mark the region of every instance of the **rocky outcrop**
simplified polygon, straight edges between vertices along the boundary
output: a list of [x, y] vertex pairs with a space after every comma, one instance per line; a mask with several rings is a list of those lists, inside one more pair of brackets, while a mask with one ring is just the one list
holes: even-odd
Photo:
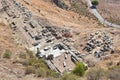
[[68, 9], [68, 7], [63, 0], [53, 0], [54, 3], [59, 7], [63, 9]]

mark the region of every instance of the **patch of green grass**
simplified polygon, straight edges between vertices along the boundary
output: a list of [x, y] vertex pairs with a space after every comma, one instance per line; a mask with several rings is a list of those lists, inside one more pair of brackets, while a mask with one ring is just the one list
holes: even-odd
[[6, 50], [4, 54], [3, 53], [3, 58], [5, 58], [10, 59], [12, 54], [13, 53], [9, 50]]
[[75, 74], [69, 73], [65, 73], [61, 78], [60, 80], [80, 80], [80, 77], [76, 76]]

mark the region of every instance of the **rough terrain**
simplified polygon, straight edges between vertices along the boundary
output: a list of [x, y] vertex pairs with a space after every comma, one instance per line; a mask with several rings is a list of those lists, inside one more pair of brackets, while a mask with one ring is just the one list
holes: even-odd
[[[26, 4], [24, 0], [19, 0], [20, 2], [21, 3], [31, 11], [38, 16], [43, 18], [46, 20], [47, 20], [53, 25], [57, 26], [61, 28], [65, 28], [69, 29], [73, 31], [73, 38], [70, 45], [74, 46], [81, 54], [87, 52], [83, 51], [84, 47], [85, 47], [91, 33], [94, 33], [98, 31], [102, 31], [106, 33], [108, 35], [112, 37], [113, 37], [113, 46], [115, 49], [115, 54], [112, 55], [105, 58], [99, 62], [94, 64], [97, 64], [95, 65], [103, 67], [105, 68], [109, 66], [106, 64], [111, 62], [111, 60], [114, 64], [112, 65], [116, 65], [117, 62], [120, 62], [120, 58], [119, 54], [120, 50], [120, 33], [119, 29], [113, 28], [105, 27], [99, 23], [99, 22], [92, 18], [87, 17], [80, 14], [78, 14], [70, 10], [65, 10], [58, 7], [53, 3], [50, 2], [46, 0], [30, 0], [30, 5]], [[1, 57], [0, 62], [0, 79], [11, 80], [43, 80], [40, 78], [35, 78], [34, 75], [30, 75], [24, 76], [24, 71], [25, 67], [22, 65], [18, 63], [17, 64], [13, 64], [13, 62], [17, 60], [19, 61], [18, 54], [22, 53], [20, 52], [25, 52], [25, 48], [18, 42], [18, 43], [15, 41], [19, 41], [19, 35], [14, 35], [14, 31], [9, 27], [10, 26], [5, 24], [8, 22], [2, 22], [5, 20], [1, 19], [0, 26], [0, 53]], [[12, 53], [12, 58], [10, 59], [11, 60], [2, 58], [3, 53], [8, 49], [11, 50], [13, 54]], [[89, 56], [87, 61], [91, 60]], [[93, 61], [94, 63], [94, 60]], [[10, 76], [7, 76], [8, 75]]]
[[[115, 23], [120, 24], [119, 22], [120, 20], [120, 14], [119, 16], [120, 12], [119, 10], [120, 8], [120, 1], [118, 0], [99, 0], [98, 10], [103, 17], [109, 21]], [[109, 14], [109, 15], [108, 16], [108, 14]]]

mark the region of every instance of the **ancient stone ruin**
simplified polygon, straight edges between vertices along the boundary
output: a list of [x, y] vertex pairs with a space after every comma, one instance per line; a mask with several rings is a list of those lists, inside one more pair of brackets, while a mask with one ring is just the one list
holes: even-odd
[[99, 31], [100, 32], [92, 33], [91, 33], [89, 38], [86, 44], [85, 50], [90, 54], [94, 54], [94, 56], [98, 58], [105, 55], [109, 53], [114, 53], [114, 50], [112, 46], [113, 43], [112, 42], [113, 38], [112, 38], [108, 36], [107, 35], [106, 33]]

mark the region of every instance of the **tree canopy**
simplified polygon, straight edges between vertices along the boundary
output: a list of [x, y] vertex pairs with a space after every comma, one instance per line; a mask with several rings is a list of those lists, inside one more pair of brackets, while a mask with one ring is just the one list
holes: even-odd
[[74, 70], [73, 69], [73, 73], [79, 76], [83, 76], [85, 72], [85, 65], [81, 62], [77, 62]]
[[99, 4], [98, 0], [92, 0], [92, 4], [96, 6]]

